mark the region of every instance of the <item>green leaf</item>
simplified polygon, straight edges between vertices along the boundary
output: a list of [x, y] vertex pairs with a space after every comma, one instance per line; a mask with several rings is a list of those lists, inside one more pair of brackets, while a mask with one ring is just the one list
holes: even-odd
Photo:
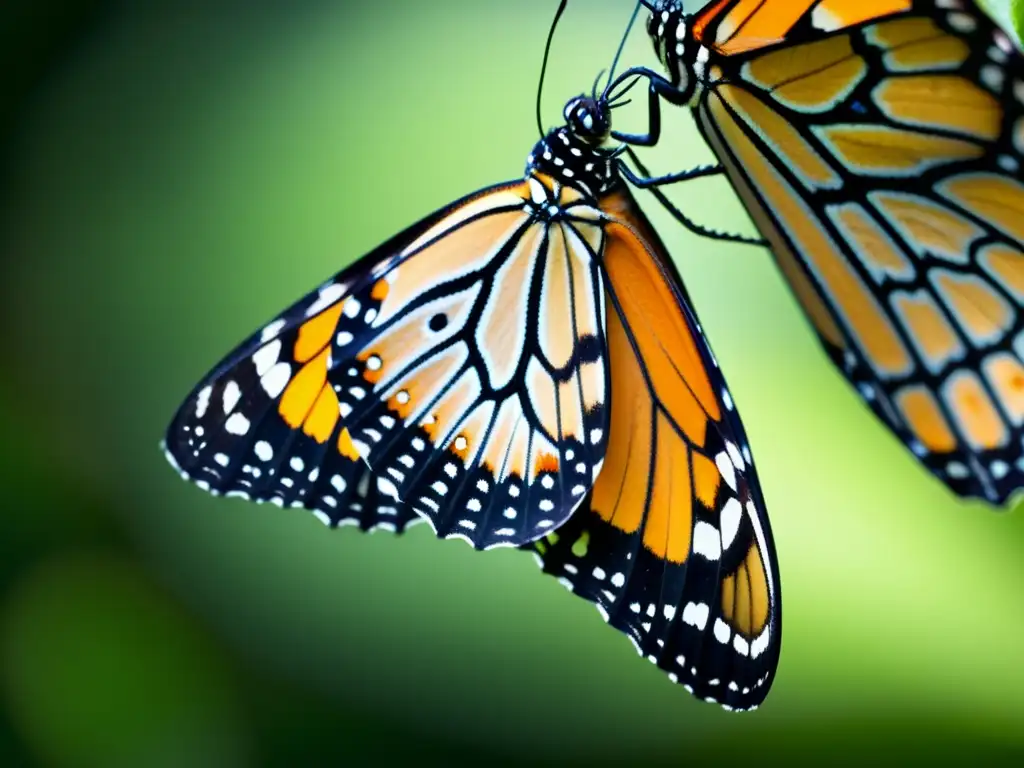
[[992, 19], [1015, 40], [1019, 46], [1024, 38], [1024, 0], [979, 0], [979, 4]]

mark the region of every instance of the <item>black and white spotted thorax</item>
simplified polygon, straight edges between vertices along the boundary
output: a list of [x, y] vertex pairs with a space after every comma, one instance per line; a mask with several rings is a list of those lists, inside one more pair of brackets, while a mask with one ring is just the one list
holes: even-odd
[[694, 104], [699, 97], [706, 74], [706, 68], [710, 50], [693, 37], [693, 15], [685, 13], [680, 0], [659, 0], [647, 21], [647, 30], [659, 60], [666, 68], [671, 83], [678, 89], [686, 103]]
[[535, 145], [527, 159], [526, 176], [536, 173], [546, 174], [564, 184], [576, 187], [591, 197], [600, 196], [621, 183], [616, 164], [617, 149], [606, 145], [611, 134], [610, 107], [600, 99], [580, 96], [569, 101], [564, 108], [565, 125], [549, 132]]

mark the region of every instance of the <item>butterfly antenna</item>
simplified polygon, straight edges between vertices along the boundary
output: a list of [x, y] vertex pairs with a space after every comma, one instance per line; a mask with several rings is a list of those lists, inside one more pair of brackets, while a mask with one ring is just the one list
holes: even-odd
[[541, 114], [541, 104], [542, 92], [550, 50], [555, 30], [560, 19], [567, 5], [568, 0], [561, 0], [551, 25], [545, 46], [537, 92], [536, 103], [536, 119], [538, 131], [541, 138], [543, 138], [545, 133], [542, 123]]
[[601, 78], [604, 74], [604, 70], [600, 70], [594, 81], [592, 88], [591, 95], [594, 100], [598, 99], [597, 92], [598, 84]]
[[643, 76], [641, 75], [637, 75], [623, 84], [622, 89], [616, 92], [606, 96], [609, 103], [613, 105], [628, 94], [628, 93]]
[[605, 88], [605, 93], [611, 86], [614, 73], [628, 37], [634, 23], [639, 13], [641, 6], [646, 4], [639, 0], [636, 4], [621, 40], [610, 68]]

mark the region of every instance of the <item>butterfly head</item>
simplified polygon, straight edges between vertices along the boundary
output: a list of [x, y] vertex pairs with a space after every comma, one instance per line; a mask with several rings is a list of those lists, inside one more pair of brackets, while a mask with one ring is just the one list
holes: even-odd
[[610, 109], [604, 100], [581, 95], [570, 100], [565, 106], [563, 114], [567, 128], [575, 137], [592, 146], [599, 147], [608, 139], [611, 130]]
[[527, 160], [527, 175], [542, 173], [594, 196], [614, 186], [618, 179], [615, 158], [619, 150], [609, 141], [611, 133], [611, 107], [605, 95], [592, 96], [580, 95], [570, 100], [565, 106], [563, 112], [565, 123], [544, 136], [534, 148]]

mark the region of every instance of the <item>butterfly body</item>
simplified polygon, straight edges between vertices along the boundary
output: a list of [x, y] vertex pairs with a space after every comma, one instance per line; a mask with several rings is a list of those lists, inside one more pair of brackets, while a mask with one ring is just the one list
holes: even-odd
[[721, 0], [694, 14], [685, 14], [678, 2], [656, 2], [647, 29], [667, 75], [653, 89], [662, 99], [693, 108], [701, 132], [718, 157], [830, 357], [869, 406], [917, 458], [957, 494], [1002, 503], [1024, 483], [1024, 315], [1019, 311], [1024, 301], [1024, 56], [971, 2], [924, 0], [803, 0], [796, 2]]
[[780, 584], [771, 535], [749, 447], [734, 405], [671, 261], [619, 174], [618, 148], [609, 148], [610, 109], [605, 98], [578, 97], [565, 105], [565, 125], [546, 134], [530, 152], [524, 179], [482, 189], [425, 218], [347, 268], [238, 346], [188, 396], [169, 427], [164, 450], [183, 476], [212, 492], [310, 509], [326, 524], [398, 530], [424, 520], [442, 537], [464, 539], [478, 549], [516, 545], [537, 554], [544, 569], [592, 603], [652, 661], [695, 694], [735, 709], [755, 707], [767, 694], [777, 663], [781, 637]]

